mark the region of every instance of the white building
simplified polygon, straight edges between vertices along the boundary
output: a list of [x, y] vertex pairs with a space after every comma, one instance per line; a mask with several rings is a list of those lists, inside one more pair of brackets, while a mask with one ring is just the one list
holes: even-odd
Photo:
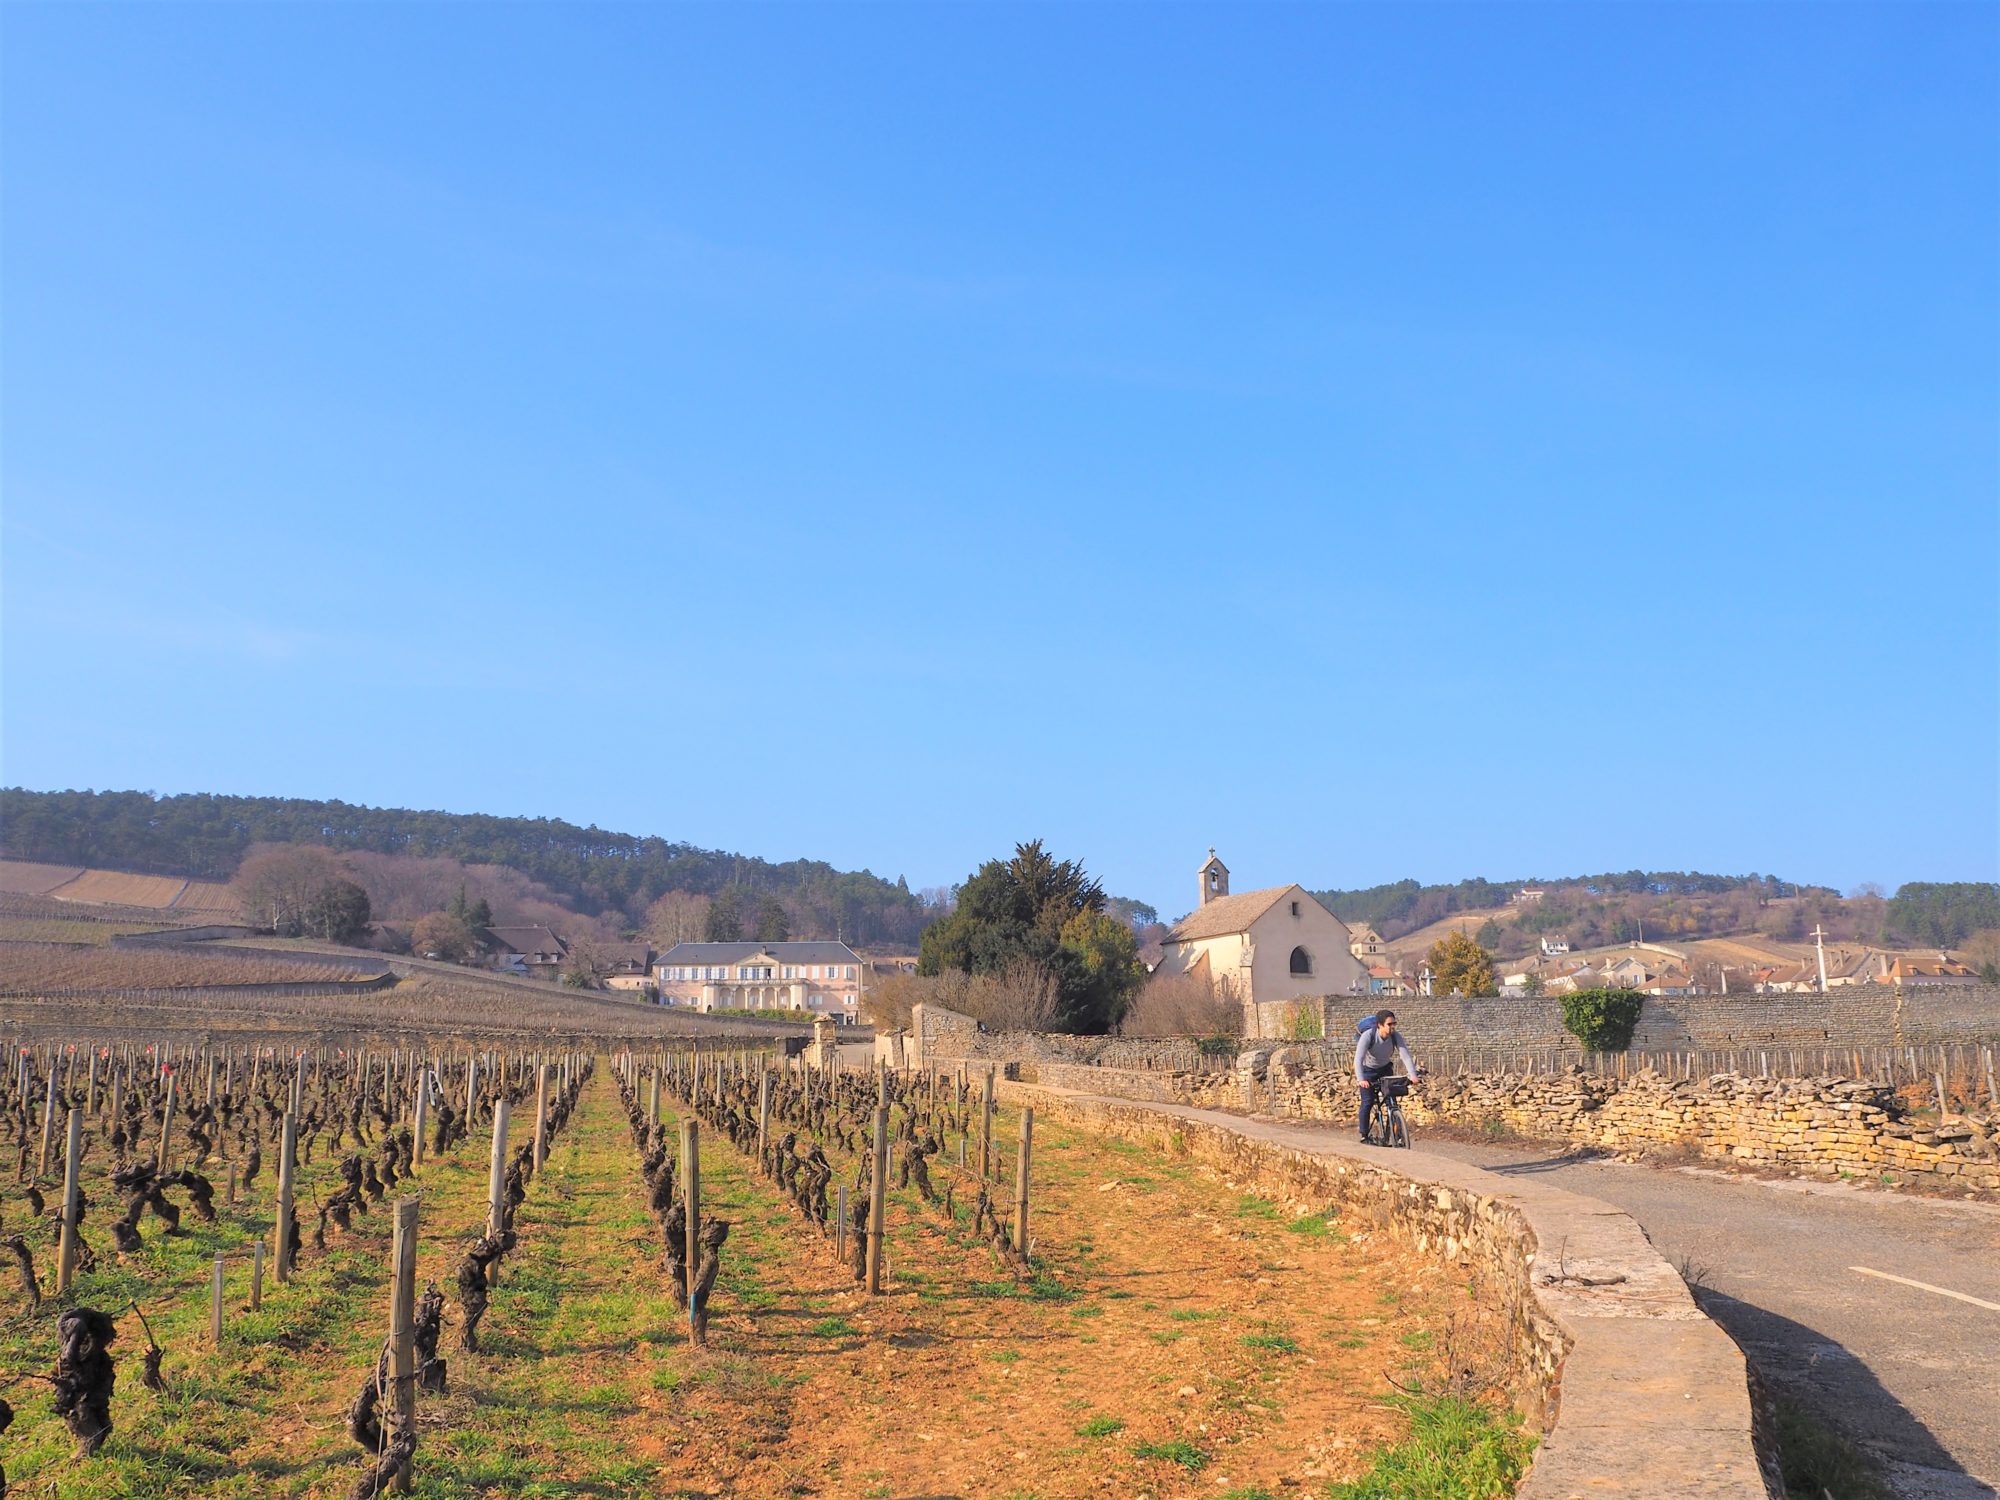
[[1227, 870], [1212, 849], [1199, 871], [1201, 904], [1168, 932], [1156, 973], [1192, 975], [1206, 980], [1220, 994], [1244, 1005], [1247, 1035], [1270, 1035], [1283, 1021], [1275, 1007], [1312, 997], [1369, 994], [1368, 969], [1352, 954], [1352, 932], [1312, 895], [1296, 884], [1231, 895]]

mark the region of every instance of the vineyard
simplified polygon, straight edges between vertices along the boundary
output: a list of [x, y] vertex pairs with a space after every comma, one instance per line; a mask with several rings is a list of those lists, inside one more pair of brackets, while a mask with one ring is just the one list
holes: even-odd
[[82, 867], [53, 865], [0, 859], [0, 892], [43, 896], [85, 873]]
[[242, 985], [328, 983], [362, 978], [351, 963], [297, 956], [190, 950], [183, 947], [114, 948], [46, 943], [0, 943], [0, 994], [42, 994], [52, 990], [192, 989]]
[[[14, 1495], [374, 1496], [405, 1477], [416, 1495], [1232, 1495], [1327, 1492], [1408, 1435], [1407, 1389], [1467, 1360], [1468, 1289], [1442, 1266], [1324, 1215], [1295, 1216], [1154, 1153], [1033, 1120], [985, 1076], [846, 1072], [735, 1045], [668, 1042], [534, 1051], [445, 1041], [349, 1049], [142, 1043], [137, 1038], [20, 1047], [0, 1098], [0, 1141], [14, 1180], [0, 1195], [0, 1242], [19, 1275], [0, 1303], [0, 1460]], [[1496, 1431], [1499, 1455], [1517, 1466], [1521, 1440]]]

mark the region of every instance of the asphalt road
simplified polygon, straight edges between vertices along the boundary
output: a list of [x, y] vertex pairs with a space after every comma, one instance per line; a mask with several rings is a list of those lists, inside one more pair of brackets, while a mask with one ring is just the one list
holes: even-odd
[[1899, 1195], [1832, 1184], [1761, 1181], [1713, 1170], [1640, 1166], [1559, 1154], [1553, 1147], [1459, 1143], [1432, 1136], [1416, 1145], [1505, 1174], [1548, 1174], [1566, 1189], [1604, 1200], [1630, 1213], [1667, 1258], [1695, 1281], [1701, 1300], [1776, 1389], [1791, 1394], [1880, 1459], [1903, 1500], [1970, 1500], [2000, 1493], [2000, 1206]]

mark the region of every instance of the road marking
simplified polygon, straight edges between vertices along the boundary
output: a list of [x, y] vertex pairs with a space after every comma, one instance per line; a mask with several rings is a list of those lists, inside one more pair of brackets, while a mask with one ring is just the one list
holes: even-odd
[[1989, 1301], [1960, 1292], [1861, 1266], [1849, 1266], [1851, 1271], [1956, 1299], [1989, 1310], [2000, 1312], [2000, 1303]]

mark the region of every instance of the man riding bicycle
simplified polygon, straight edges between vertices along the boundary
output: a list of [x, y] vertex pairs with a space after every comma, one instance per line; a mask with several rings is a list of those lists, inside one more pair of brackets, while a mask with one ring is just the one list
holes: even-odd
[[1395, 1012], [1384, 1009], [1373, 1018], [1375, 1024], [1363, 1028], [1358, 1035], [1355, 1056], [1355, 1077], [1360, 1086], [1360, 1098], [1358, 1124], [1361, 1144], [1371, 1144], [1369, 1133], [1370, 1116], [1375, 1100], [1376, 1084], [1393, 1074], [1395, 1058], [1400, 1055], [1407, 1075], [1414, 1081], [1418, 1075], [1418, 1070], [1406, 1041], [1397, 1032]]

